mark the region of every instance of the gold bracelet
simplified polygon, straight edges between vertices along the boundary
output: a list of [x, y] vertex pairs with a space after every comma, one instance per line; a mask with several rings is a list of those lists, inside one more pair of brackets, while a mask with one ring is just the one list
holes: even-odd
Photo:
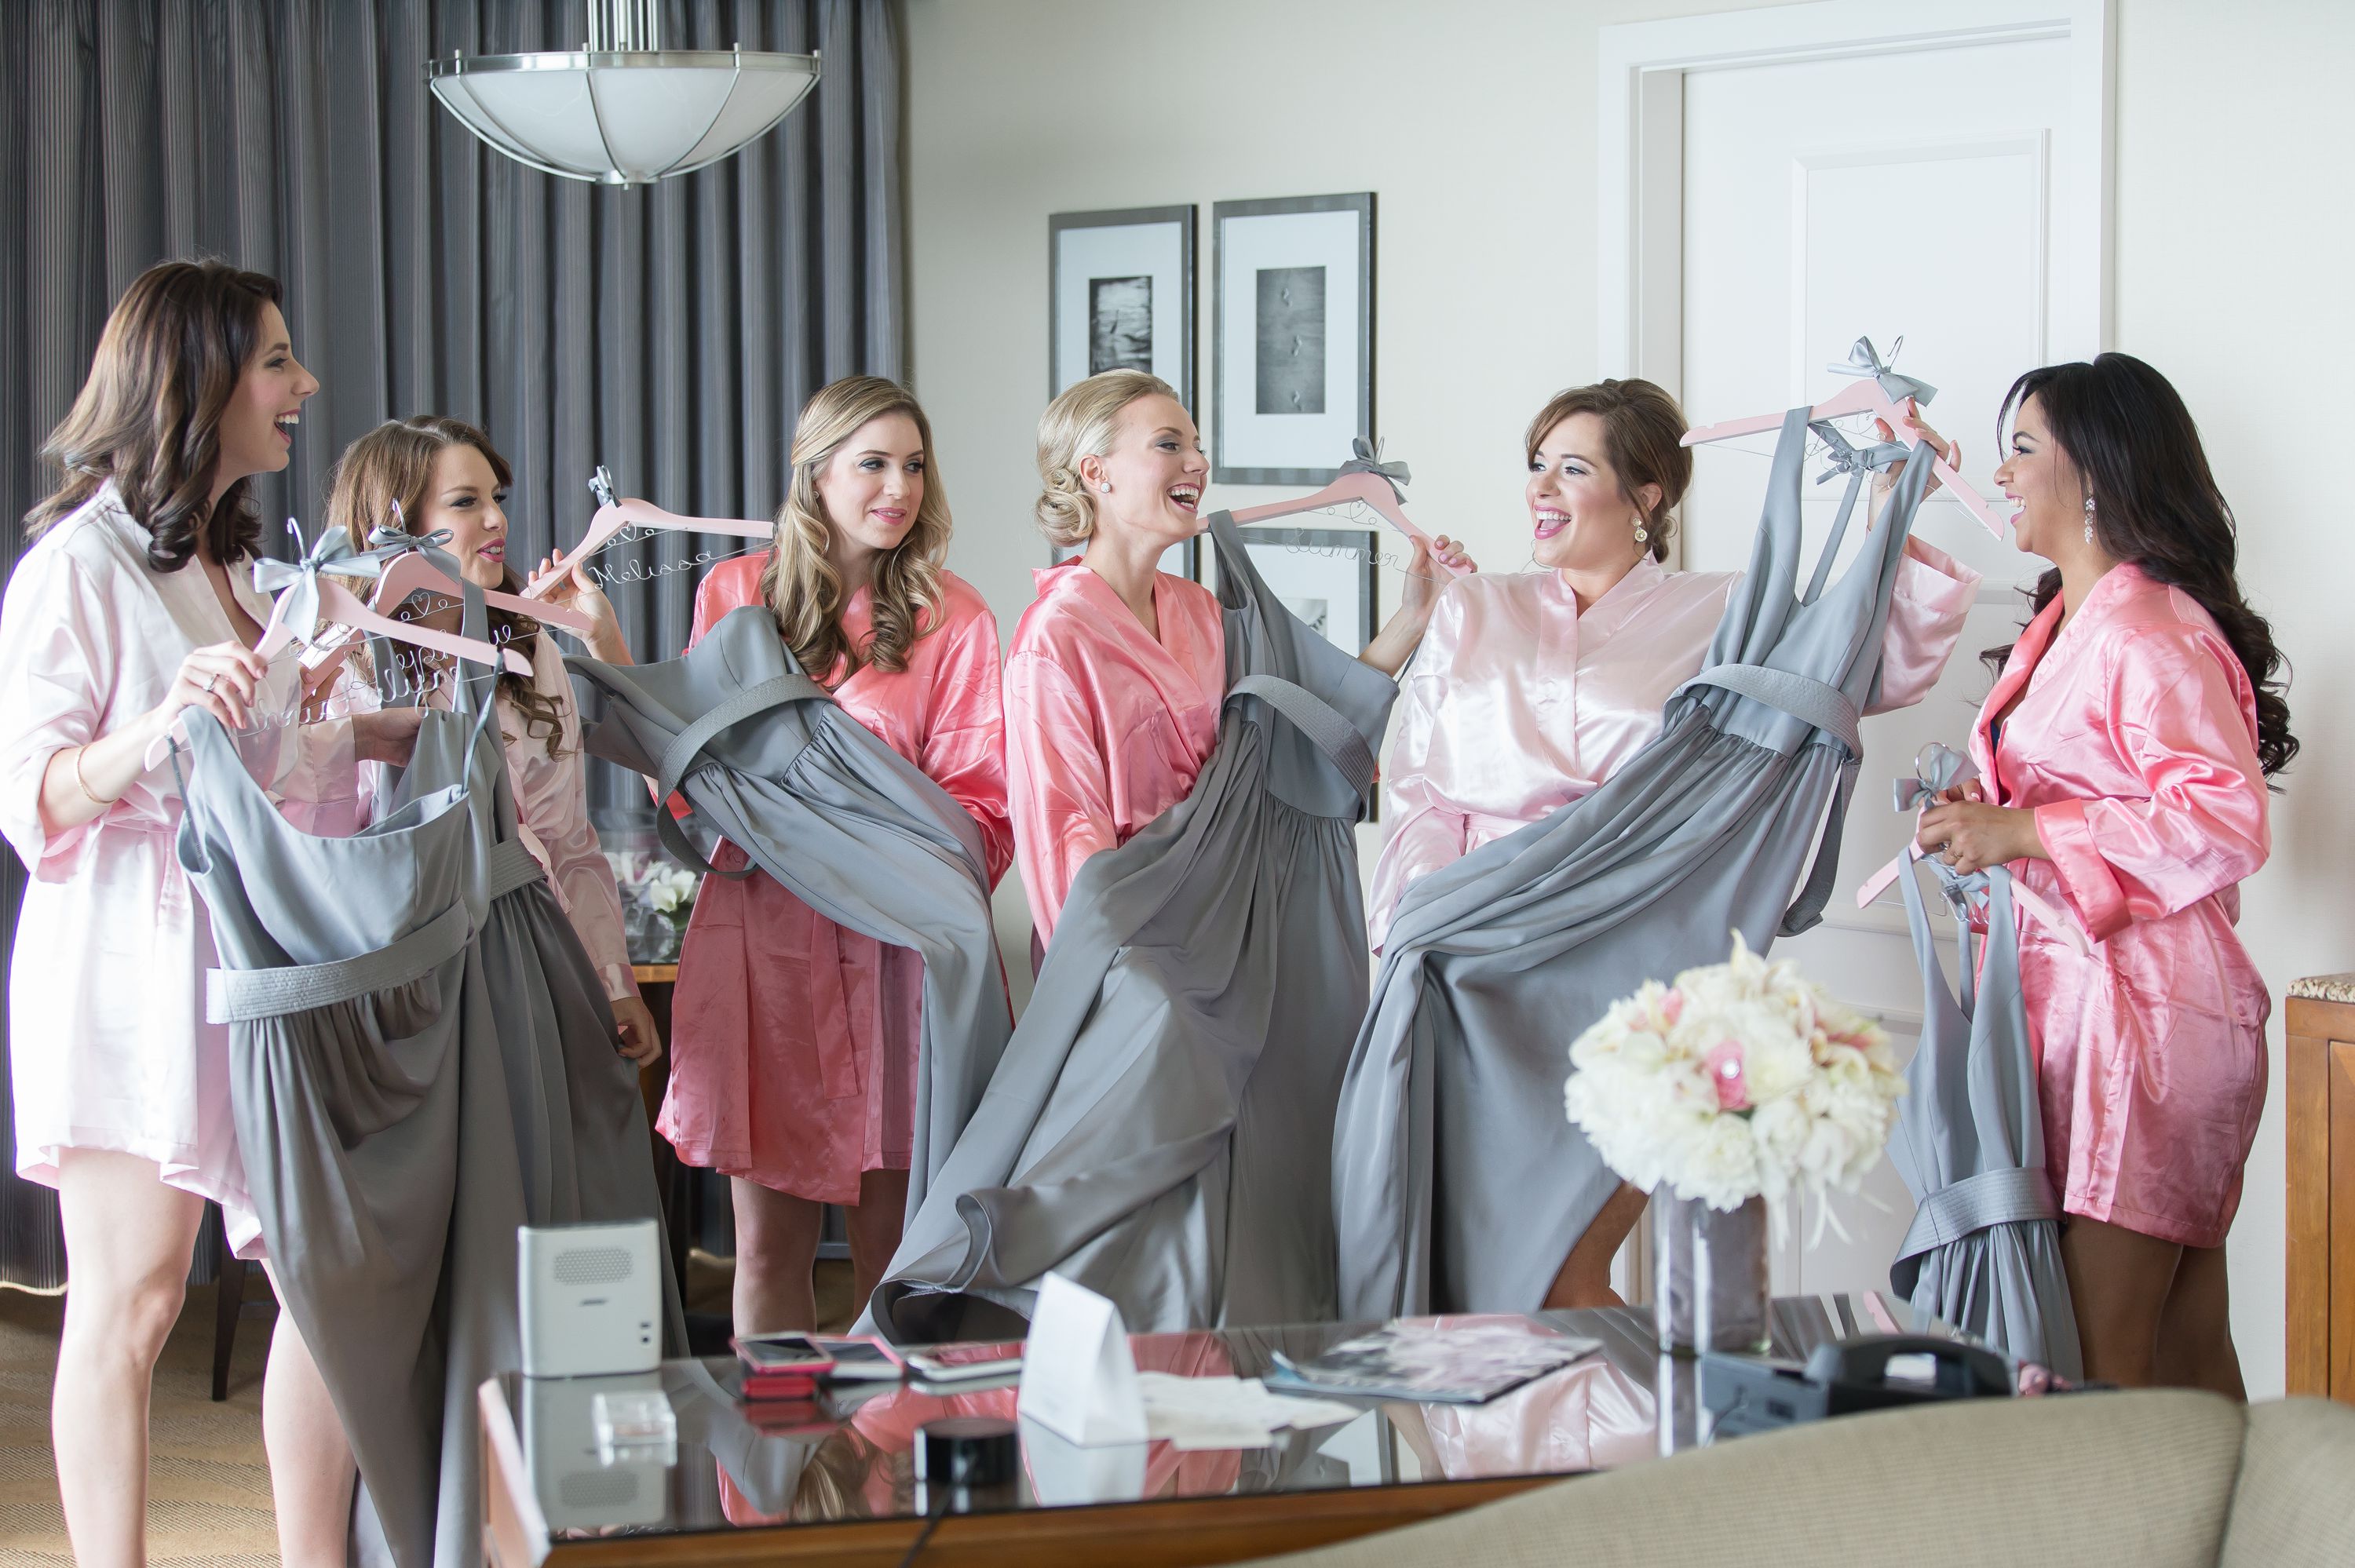
[[72, 757], [71, 768], [76, 787], [91, 804], [103, 810], [114, 803], [119, 797], [111, 800], [99, 798], [89, 788], [82, 775], [82, 757], [87, 746], [74, 747]]

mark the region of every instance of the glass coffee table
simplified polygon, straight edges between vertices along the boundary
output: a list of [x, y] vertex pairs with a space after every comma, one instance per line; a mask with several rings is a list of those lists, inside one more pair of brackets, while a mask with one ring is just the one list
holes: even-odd
[[[1022, 1473], [1011, 1486], [959, 1499], [925, 1544], [920, 1563], [1103, 1563], [1124, 1568], [1232, 1562], [1327, 1543], [1473, 1507], [1559, 1478], [1639, 1462], [1702, 1441], [1697, 1362], [1660, 1355], [1648, 1307], [1538, 1314], [1540, 1322], [1602, 1341], [1601, 1351], [1478, 1407], [1354, 1401], [1355, 1418], [1310, 1431], [1279, 1432], [1268, 1448], [1181, 1450], [1167, 1442], [1082, 1449], [1025, 1421]], [[733, 1359], [666, 1361], [657, 1372], [623, 1377], [532, 1381], [510, 1374], [483, 1384], [485, 1552], [494, 1565], [749, 1562], [898, 1564], [926, 1522], [911, 1457], [917, 1427], [945, 1415], [1017, 1416], [1013, 1380], [940, 1395], [893, 1383], [838, 1386], [790, 1424], [735, 1399]], [[1140, 1372], [1256, 1377], [1273, 1369], [1274, 1352], [1304, 1360], [1370, 1326], [1333, 1324], [1132, 1336]], [[1801, 1361], [1817, 1343], [1876, 1332], [1953, 1336], [1948, 1328], [1882, 1293], [1778, 1298], [1774, 1305], [1774, 1356]], [[660, 1389], [678, 1427], [675, 1452], [600, 1451], [591, 1419], [597, 1394]]]

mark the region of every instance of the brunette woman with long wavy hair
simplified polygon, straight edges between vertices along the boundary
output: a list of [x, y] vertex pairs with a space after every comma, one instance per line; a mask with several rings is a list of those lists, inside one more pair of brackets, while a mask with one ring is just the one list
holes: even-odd
[[2046, 1164], [2063, 1216], [2062, 1250], [2089, 1376], [2126, 1384], [2174, 1383], [2243, 1395], [2230, 1325], [2224, 1245], [2265, 1094], [2267, 988], [2235, 936], [2240, 886], [2268, 857], [2268, 782], [2297, 752], [2277, 678], [2283, 663], [2265, 620], [2248, 605], [2235, 576], [2236, 528], [2183, 400], [2155, 368], [2114, 353], [2028, 372], [2008, 394], [2009, 453], [1995, 477], [2013, 502], [2016, 546], [2051, 563], [2030, 595], [2032, 615], [2017, 642], [1988, 656], [1999, 673], [1971, 736], [1981, 779], [1923, 815], [1919, 843], [1965, 872], [2004, 863], [2094, 939], [2083, 956], [2031, 922], [2019, 938], [2022, 988], [2039, 1053]]
[[[80, 1563], [124, 1566], [144, 1561], [148, 1394], [155, 1361], [176, 1317], [205, 1199], [221, 1203], [231, 1245], [254, 1256], [261, 1238], [230, 1118], [227, 1028], [206, 1022], [203, 972], [214, 962], [209, 927], [172, 850], [181, 803], [172, 770], [144, 761], [183, 709], [203, 708], [234, 732], [265, 725], [240, 743], [249, 765], [308, 832], [350, 832], [359, 819], [354, 760], [404, 758], [418, 720], [407, 713], [298, 726], [305, 698], [293, 661], [266, 662], [251, 651], [272, 606], [250, 580], [259, 522], [248, 493], [250, 476], [285, 468], [302, 406], [319, 385], [294, 358], [272, 279], [208, 261], [160, 263], [133, 281], [112, 312], [80, 395], [43, 450], [60, 471], [59, 487], [26, 519], [32, 539], [0, 606], [0, 827], [31, 872], [12, 958], [9, 1017], [18, 1174], [58, 1188], [72, 1274], [52, 1401], [56, 1462], [69, 1531]], [[340, 1561], [350, 1491], [316, 1457], [341, 1447], [341, 1427], [295, 1326], [282, 1315], [273, 1334], [263, 1409], [283, 1554], [289, 1563]]]
[[[823, 1202], [847, 1208], [857, 1302], [869, 1298], [901, 1234], [911, 1149], [922, 971], [920, 957], [835, 925], [757, 869], [742, 880], [706, 877], [687, 933], [674, 1001], [671, 1083], [657, 1125], [687, 1162], [730, 1176], [738, 1246], [733, 1317], [739, 1334], [815, 1327], [813, 1270]], [[734, 609], [764, 605], [796, 662], [856, 718], [946, 790], [976, 821], [994, 883], [1010, 861], [996, 624], [981, 595], [943, 566], [952, 524], [923, 411], [903, 387], [876, 376], [852, 376], [821, 388], [802, 410], [793, 440], [790, 493], [778, 512], [772, 551], [715, 565], [698, 588], [690, 646]], [[590, 650], [612, 663], [631, 660], [609, 605], [584, 561], [559, 594], [597, 617]], [[741, 852], [723, 842], [712, 863], [723, 872], [748, 866]]]
[[[560, 652], [535, 620], [495, 606], [488, 611], [491, 639], [523, 654], [534, 666], [529, 677], [503, 670], [495, 685], [511, 783], [521, 825], [604, 984], [627, 1056], [642, 1065], [656, 1059], [662, 1046], [655, 1020], [639, 995], [626, 948], [619, 890], [589, 815], [578, 707]], [[414, 535], [448, 531], [447, 549], [465, 578], [483, 589], [518, 593], [521, 580], [506, 557], [509, 536], [504, 508], [513, 471], [480, 429], [450, 417], [427, 415], [387, 421], [352, 443], [338, 461], [330, 488], [328, 524], [346, 527], [357, 541], [397, 519]], [[460, 608], [446, 598], [422, 594], [397, 611], [455, 631]], [[446, 684], [446, 666], [420, 652], [420, 674], [431, 703]]]

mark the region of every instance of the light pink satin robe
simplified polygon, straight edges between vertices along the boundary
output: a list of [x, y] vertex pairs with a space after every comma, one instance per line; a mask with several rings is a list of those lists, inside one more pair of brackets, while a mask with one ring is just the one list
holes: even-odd
[[[1671, 573], [1646, 556], [1582, 614], [1559, 573], [1481, 574], [1458, 579], [1444, 591], [1402, 683], [1383, 781], [1389, 830], [1369, 887], [1369, 936], [1380, 948], [1399, 896], [1412, 882], [1592, 792], [1659, 733], [1665, 700], [1700, 670], [1739, 573]], [[1975, 598], [1979, 575], [1916, 538], [1900, 563], [1885, 636], [1879, 713], [1919, 703], [1943, 673]]]
[[[686, 936], [674, 1001], [671, 1079], [657, 1125], [685, 1160], [816, 1202], [857, 1203], [862, 1171], [909, 1168], [923, 973], [919, 956], [837, 926], [759, 871], [741, 880], [705, 877]], [[996, 620], [980, 594], [943, 570], [943, 624], [916, 641], [904, 672], [863, 667], [832, 689], [844, 710], [941, 785], [977, 822], [993, 884], [1011, 859]], [[698, 586], [690, 647], [732, 609], [758, 602], [765, 554], [719, 563]], [[844, 630], [860, 646], [871, 637], [870, 598], [861, 589], [842, 611]], [[712, 863], [728, 871], [748, 863], [735, 845], [722, 844]]]
[[1110, 585], [1077, 560], [1034, 573], [1039, 594], [1018, 622], [1004, 673], [1007, 774], [1017, 853], [1039, 941], [1048, 940], [1079, 868], [1092, 853], [1119, 845], [1187, 796], [1216, 744], [1226, 683], [1221, 611], [1216, 596], [1195, 583], [1157, 573], [1154, 589], [1158, 637], [1146, 630]]
[[[1974, 726], [1972, 754], [1998, 804], [2035, 810], [2038, 832], [2051, 858], [2013, 862], [2014, 875], [2077, 918], [2094, 946], [2082, 958], [2034, 921], [2023, 925], [2019, 954], [2029, 1021], [2039, 1045], [2046, 1159], [2064, 1210], [2190, 1246], [2221, 1245], [2231, 1224], [2265, 1093], [2268, 988], [2236, 938], [2240, 883], [2263, 865], [2269, 853], [2268, 795], [2255, 751], [2256, 707], [2247, 674], [2211, 617], [2187, 596], [2122, 565], [2103, 577], [2056, 636], [2062, 606], [2057, 599], [2026, 628]], [[1988, 724], [2024, 685], [2026, 693], [1991, 746]]]
[[[146, 771], [93, 821], [49, 835], [37, 808], [42, 777], [57, 751], [88, 743], [163, 703], [186, 653], [238, 636], [200, 566], [158, 573], [144, 558], [150, 533], [121, 508], [112, 484], [32, 544], [15, 569], [0, 613], [0, 828], [29, 871], [12, 956], [8, 1016], [17, 1174], [53, 1186], [63, 1149], [115, 1150], [156, 1162], [164, 1182], [222, 1203], [233, 1249], [258, 1257], [261, 1239], [230, 1118], [228, 1026], [205, 1022], [204, 971], [218, 964], [208, 920], [173, 851], [183, 803], [169, 764]], [[367, 820], [348, 721], [261, 731], [239, 747], [295, 827], [324, 835], [348, 835]], [[246, 614], [265, 624], [272, 606], [241, 562], [228, 577]], [[290, 657], [274, 664], [262, 707], [291, 708], [297, 668]]]

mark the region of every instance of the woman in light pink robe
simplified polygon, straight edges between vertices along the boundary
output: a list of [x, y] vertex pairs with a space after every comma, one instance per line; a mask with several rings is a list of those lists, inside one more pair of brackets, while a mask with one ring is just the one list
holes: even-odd
[[[1679, 442], [1687, 422], [1672, 397], [1651, 383], [1628, 380], [1566, 390], [1541, 408], [1525, 435], [1536, 573], [1465, 578], [1449, 587], [1402, 685], [1385, 773], [1391, 823], [1369, 891], [1369, 937], [1380, 947], [1401, 894], [1415, 880], [1592, 792], [1660, 732], [1666, 698], [1700, 670], [1738, 574], [1666, 571], [1669, 515], [1690, 481], [1691, 455]], [[1877, 712], [1918, 703], [1942, 673], [1976, 595], [1978, 575], [1919, 540], [1909, 539], [1893, 589]], [[1617, 1303], [1608, 1282], [1609, 1263], [1645, 1204], [1641, 1192], [1623, 1186], [1566, 1258], [1546, 1304], [1572, 1308]]]
[[2126, 1384], [2179, 1383], [2243, 1395], [2230, 1329], [2224, 1246], [2265, 1095], [2268, 989], [2235, 935], [2240, 883], [2263, 866], [2269, 850], [2267, 779], [2296, 754], [2269, 629], [2246, 605], [2233, 575], [2234, 529], [2183, 402], [2156, 370], [2124, 355], [2023, 376], [2005, 407], [2017, 407], [2009, 458], [1996, 478], [2021, 508], [2013, 520], [2018, 546], [2054, 562], [2034, 592], [2035, 616], [2009, 651], [1971, 737], [1980, 779], [1923, 815], [1918, 842], [1966, 871], [1999, 863], [2083, 927], [2086, 955], [2031, 922], [2020, 933], [2019, 968], [2038, 1054], [2046, 1162], [2065, 1217], [2062, 1243], [2089, 1376]]
[[[815, 1328], [812, 1276], [823, 1203], [847, 1208], [857, 1301], [868, 1298], [900, 1235], [912, 1146], [922, 974], [920, 956], [836, 925], [757, 868], [746, 878], [705, 877], [689, 921], [674, 997], [671, 1080], [656, 1124], [685, 1162], [730, 1175], [737, 1231], [735, 1328], [740, 1334]], [[699, 584], [689, 647], [736, 609], [768, 604], [802, 663], [854, 718], [921, 768], [975, 820], [993, 883], [1010, 861], [996, 622], [979, 593], [940, 566], [952, 528], [922, 410], [896, 383], [859, 376], [824, 387], [803, 410], [794, 439], [793, 491], [777, 521], [781, 550], [719, 563]], [[609, 662], [630, 662], [609, 605], [577, 565], [570, 600], [599, 618], [591, 650]], [[711, 861], [722, 872], [744, 870], [748, 858], [723, 842]], [[932, 585], [923, 603], [912, 592], [919, 577]]]
[[[1018, 862], [1028, 895], [1039, 951], [1050, 937], [1078, 869], [1094, 853], [1121, 844], [1187, 796], [1215, 746], [1226, 685], [1222, 613], [1214, 593], [1156, 568], [1167, 548], [1201, 532], [1199, 506], [1208, 468], [1193, 422], [1167, 384], [1137, 371], [1104, 372], [1066, 390], [1041, 417], [1039, 458], [1043, 487], [1037, 512], [1049, 540], [1064, 548], [1085, 546], [1084, 556], [1036, 574], [1039, 596], [1020, 618], [1007, 661], [1005, 702], [1008, 784]], [[1359, 657], [1393, 674], [1412, 652], [1430, 617], [1438, 577], [1419, 546], [1400, 608]], [[1444, 537], [1433, 543], [1450, 563], [1470, 565]]]
[[[85, 1563], [143, 1561], [151, 1370], [176, 1318], [205, 1199], [218, 1201], [240, 1255], [261, 1256], [260, 1233], [231, 1118], [229, 1028], [206, 1021], [204, 972], [216, 962], [208, 919], [173, 850], [183, 803], [174, 770], [144, 760], [184, 708], [203, 707], [232, 731], [269, 725], [240, 741], [240, 753], [298, 828], [317, 834], [350, 833], [364, 819], [354, 763], [405, 757], [417, 718], [391, 714], [293, 727], [306, 699], [292, 658], [269, 662], [252, 652], [272, 608], [251, 579], [259, 536], [246, 481], [287, 466], [293, 417], [319, 385], [293, 357], [273, 280], [217, 263], [164, 262], [141, 274], [113, 308], [81, 395], [43, 450], [62, 471], [61, 487], [27, 519], [33, 540], [13, 572], [0, 615], [0, 826], [30, 873], [10, 963], [9, 1032], [18, 1174], [57, 1187], [72, 1275], [52, 1396], [56, 1468], [75, 1557]], [[291, 1318], [273, 1328], [263, 1422], [283, 1556], [295, 1562], [342, 1550], [351, 1499], [329, 1457], [343, 1445], [336, 1414]]]

